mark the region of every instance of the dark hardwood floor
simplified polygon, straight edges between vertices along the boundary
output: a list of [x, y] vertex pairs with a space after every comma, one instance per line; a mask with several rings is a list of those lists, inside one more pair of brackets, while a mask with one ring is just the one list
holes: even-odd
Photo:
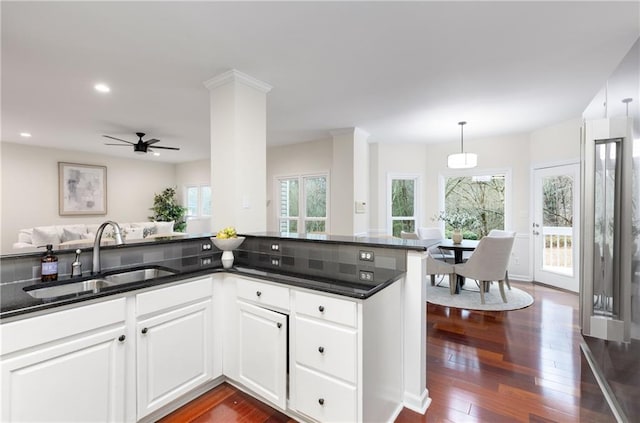
[[[512, 282], [513, 286], [529, 291], [536, 298], [533, 306], [521, 310], [506, 312], [478, 312], [431, 305], [427, 306], [427, 385], [432, 402], [426, 414], [421, 415], [405, 408], [395, 423], [443, 422], [616, 422], [610, 411], [580, 350], [580, 334], [578, 324], [578, 296], [539, 285]], [[225, 383], [217, 387], [161, 420], [167, 422], [286, 422], [293, 421], [285, 415]]]

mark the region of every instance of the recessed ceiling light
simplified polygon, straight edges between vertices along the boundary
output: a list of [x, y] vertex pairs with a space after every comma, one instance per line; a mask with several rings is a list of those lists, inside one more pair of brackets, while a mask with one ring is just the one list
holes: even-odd
[[23, 137], [27, 138], [32, 136], [31, 133], [26, 132], [22, 132], [21, 131], [20, 136]]
[[94, 86], [95, 90], [102, 93], [106, 93], [110, 92], [110, 87], [103, 83], [99, 83]]
[[158, 152], [154, 152], [153, 155], [157, 157], [158, 156], [160, 156], [160, 153]]

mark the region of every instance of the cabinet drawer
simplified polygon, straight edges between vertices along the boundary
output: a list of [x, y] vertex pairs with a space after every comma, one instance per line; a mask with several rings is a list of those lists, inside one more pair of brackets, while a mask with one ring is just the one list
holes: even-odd
[[296, 407], [298, 411], [311, 417], [321, 422], [357, 422], [357, 392], [355, 387], [335, 380], [305, 368], [297, 365], [295, 386], [296, 398]]
[[295, 357], [297, 362], [317, 370], [347, 381], [355, 384], [357, 375], [357, 335], [355, 329], [350, 329], [308, 319], [296, 315], [295, 322]]
[[0, 355], [11, 353], [26, 348], [71, 336], [124, 321], [126, 316], [125, 299], [122, 298], [51, 313], [0, 325], [1, 340], [0, 345]]
[[273, 307], [284, 310], [289, 310], [289, 289], [285, 287], [273, 285], [265, 283], [238, 278], [237, 283], [237, 297], [268, 307]]
[[331, 297], [303, 292], [296, 292], [295, 303], [297, 313], [304, 314], [319, 319], [355, 327], [357, 326], [357, 304], [352, 301], [339, 299]]
[[211, 278], [206, 278], [155, 290], [136, 295], [137, 316], [139, 316], [171, 308], [194, 301], [212, 296], [212, 287]]

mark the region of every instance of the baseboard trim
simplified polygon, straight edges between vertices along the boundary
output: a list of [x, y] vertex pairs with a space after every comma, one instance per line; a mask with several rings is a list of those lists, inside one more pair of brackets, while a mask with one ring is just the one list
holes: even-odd
[[431, 403], [431, 399], [428, 394], [428, 389], [425, 389], [419, 397], [413, 394], [409, 393], [405, 391], [403, 401], [404, 407], [421, 414], [425, 414], [427, 410]]

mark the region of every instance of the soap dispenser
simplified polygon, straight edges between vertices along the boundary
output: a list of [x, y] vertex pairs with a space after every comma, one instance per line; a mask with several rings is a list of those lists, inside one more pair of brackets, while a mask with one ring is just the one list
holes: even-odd
[[51, 243], [46, 246], [47, 251], [41, 259], [41, 281], [43, 282], [56, 281], [58, 276], [58, 258], [54, 255]]

